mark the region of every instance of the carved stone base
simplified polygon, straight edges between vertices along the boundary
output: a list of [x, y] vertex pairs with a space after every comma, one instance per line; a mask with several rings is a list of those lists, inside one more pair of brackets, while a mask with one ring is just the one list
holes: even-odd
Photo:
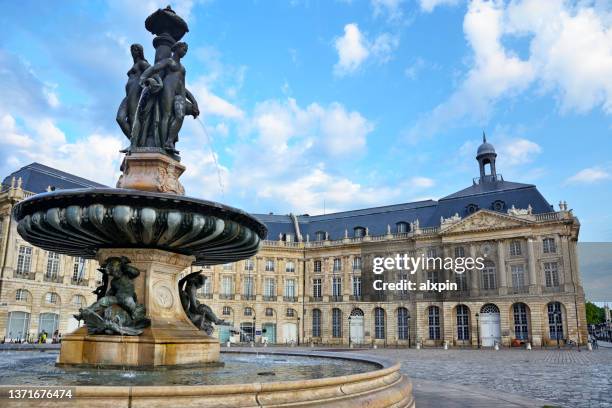
[[96, 256], [100, 262], [111, 256], [127, 256], [131, 261], [131, 265], [139, 269], [141, 273], [134, 281], [137, 300], [146, 306], [147, 317], [151, 318], [151, 325], [139, 336], [99, 335], [88, 335], [85, 327], [63, 337], [58, 365], [88, 365], [114, 367], [122, 366], [148, 368], [168, 366], [213, 364], [219, 361], [220, 348], [218, 340], [197, 329], [185, 314], [181, 304], [178, 292], [179, 275], [194, 262], [194, 257], [171, 253], [166, 251], [147, 249], [101, 249]]
[[178, 179], [186, 168], [177, 161], [161, 153], [132, 153], [124, 158], [121, 168], [123, 173], [120, 177], [117, 183], [117, 188], [133, 189], [145, 191], [168, 193], [172, 193], [180, 195], [184, 195], [184, 188]]

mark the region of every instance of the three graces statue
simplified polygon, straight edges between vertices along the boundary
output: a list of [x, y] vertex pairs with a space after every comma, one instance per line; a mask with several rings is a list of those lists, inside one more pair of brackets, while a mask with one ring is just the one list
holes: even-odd
[[185, 86], [186, 71], [180, 60], [187, 54], [188, 47], [186, 43], [178, 41], [188, 29], [186, 23], [169, 7], [156, 11], [147, 19], [146, 28], [157, 36], [153, 42], [156, 52], [154, 65], [150, 65], [144, 56], [142, 44], [132, 44], [131, 49], [134, 64], [127, 74], [126, 95], [119, 107], [116, 119], [122, 131], [130, 142], [130, 146], [122, 151], [127, 153], [153, 151], [164, 152], [172, 156], [179, 154], [175, 147], [185, 116], [190, 115], [195, 118], [200, 114], [195, 96]]

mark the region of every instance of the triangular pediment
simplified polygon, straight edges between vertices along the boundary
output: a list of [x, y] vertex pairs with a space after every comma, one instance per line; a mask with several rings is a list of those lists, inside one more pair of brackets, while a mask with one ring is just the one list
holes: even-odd
[[446, 234], [478, 231], [502, 229], [521, 227], [531, 224], [532, 222], [528, 220], [518, 218], [510, 215], [502, 214], [488, 210], [480, 210], [475, 213], [447, 227], [441, 229], [441, 234]]

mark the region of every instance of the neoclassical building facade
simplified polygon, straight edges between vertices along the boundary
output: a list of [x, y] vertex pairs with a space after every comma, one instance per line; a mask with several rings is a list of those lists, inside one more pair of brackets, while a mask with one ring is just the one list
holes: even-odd
[[[208, 278], [199, 295], [228, 325], [218, 326], [216, 335], [225, 343], [233, 333], [239, 339], [284, 343], [344, 344], [390, 346], [439, 346], [445, 343], [452, 347], [507, 346], [529, 343], [536, 346], [570, 342], [584, 343], [587, 338], [584, 294], [581, 283], [576, 250], [580, 224], [564, 202], [556, 212], [534, 185], [505, 181], [495, 168], [497, 154], [492, 145], [484, 140], [477, 153], [480, 175], [465, 189], [444, 198], [322, 215], [256, 215], [269, 227], [268, 237], [256, 257], [236, 263], [205, 268], [203, 272]], [[71, 316], [83, 302], [90, 303], [98, 275], [94, 261], [74, 259], [29, 247], [16, 233], [8, 215], [14, 202], [49, 188], [69, 188], [96, 184], [46, 167], [47, 177], [35, 187], [25, 177], [45, 166], [32, 164], [6, 178], [0, 198], [2, 277], [0, 291], [0, 328], [8, 338], [19, 332], [35, 334], [43, 328], [56, 328], [61, 332], [70, 331], [77, 324]], [[446, 258], [483, 257], [484, 268], [458, 273], [452, 270], [421, 269], [412, 274], [402, 270], [390, 270], [380, 275], [373, 274], [372, 262], [375, 257], [389, 257], [397, 254]], [[429, 281], [455, 283], [456, 291], [374, 291], [374, 279], [392, 282], [409, 279], [417, 283]], [[63, 185], [57, 180], [58, 174], [75, 185]]]

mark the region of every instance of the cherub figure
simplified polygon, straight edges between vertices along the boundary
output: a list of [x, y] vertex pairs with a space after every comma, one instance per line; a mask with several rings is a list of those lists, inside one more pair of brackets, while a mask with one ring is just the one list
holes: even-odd
[[222, 324], [226, 322], [218, 318], [209, 306], [201, 303], [197, 300], [197, 290], [205, 284], [207, 277], [201, 274], [201, 270], [190, 274], [186, 276], [179, 281], [179, 293], [182, 305], [187, 315], [190, 319], [200, 330], [204, 330], [207, 334], [211, 335], [214, 329], [213, 324]]

